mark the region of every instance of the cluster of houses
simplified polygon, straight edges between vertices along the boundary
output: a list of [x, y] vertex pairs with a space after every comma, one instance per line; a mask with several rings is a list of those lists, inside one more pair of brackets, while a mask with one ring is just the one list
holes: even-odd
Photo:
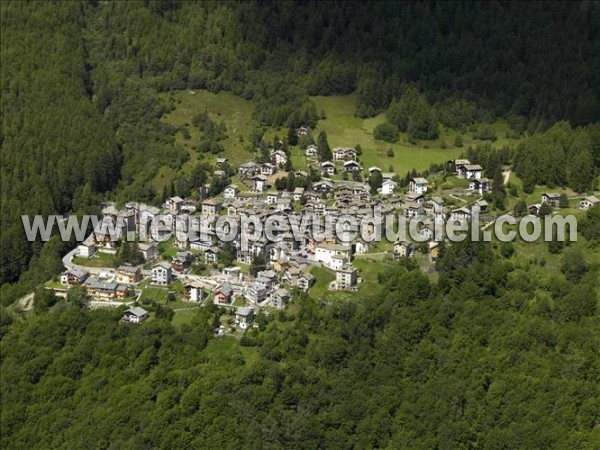
[[[121, 210], [111, 204], [104, 207], [102, 224], [147, 238], [138, 247], [145, 261], [144, 268], [125, 265], [117, 268], [115, 276], [108, 280], [92, 276], [80, 267], [64, 272], [60, 279], [64, 285], [83, 284], [93, 297], [101, 299], [121, 299], [132, 295], [141, 281], [146, 280], [153, 286], [165, 288], [180, 280], [186, 301], [201, 303], [208, 299], [219, 305], [233, 306], [235, 299], [242, 299], [246, 306], [238, 309], [235, 322], [243, 329], [251, 324], [256, 310], [264, 307], [283, 308], [289, 303], [293, 289], [309, 291], [316, 281], [311, 272], [311, 267], [324, 267], [336, 275], [327, 288], [333, 290], [355, 291], [362, 281], [353, 262], [355, 256], [371, 252], [371, 244], [358, 237], [351, 242], [340, 241], [339, 237], [314, 238], [312, 226], [300, 236], [291, 233], [306, 214], [334, 220], [344, 215], [350, 215], [359, 220], [372, 217], [375, 207], [382, 215], [402, 213], [406, 218], [427, 217], [434, 223], [448, 220], [469, 221], [474, 209], [486, 214], [488, 205], [482, 198], [458, 208], [448, 209], [441, 197], [432, 196], [428, 180], [422, 177], [415, 177], [409, 180], [407, 192], [400, 192], [394, 174], [384, 172], [378, 167], [369, 167], [365, 173], [368, 178], [380, 173], [382, 184], [377, 195], [371, 195], [369, 182], [331, 179], [339, 167], [346, 172], [363, 171], [354, 148], [340, 147], [333, 150], [333, 161], [320, 162], [321, 174], [326, 177], [289, 192], [271, 191], [269, 180], [287, 160], [288, 155], [280, 149], [272, 149], [270, 162], [263, 163], [249, 162], [239, 165], [236, 170], [243, 185], [229, 184], [219, 197], [205, 198], [205, 190], [200, 192], [202, 199], [173, 197], [166, 199], [161, 208], [135, 202], [126, 203]], [[218, 271], [225, 245], [217, 237], [217, 220], [224, 213], [240, 220], [251, 215], [264, 220], [275, 213], [286, 218], [275, 242], [262, 238], [242, 247], [240, 235], [229, 244], [240, 266], [226, 267]], [[457, 177], [469, 180], [469, 190], [481, 196], [491, 191], [491, 181], [482, 176], [483, 168], [465, 159], [453, 160]], [[118, 246], [101, 228], [78, 247], [79, 256], [89, 258], [97, 251], [115, 253]], [[419, 232], [432, 260], [437, 258], [439, 249], [432, 225], [423, 225]], [[393, 258], [410, 257], [416, 253], [412, 242], [401, 240], [394, 242], [388, 256]], [[165, 237], [175, 234], [169, 258], [161, 258], [158, 243]], [[251, 265], [257, 258], [264, 263], [264, 268], [253, 276], [242, 271], [242, 265]], [[124, 319], [130, 322], [143, 321], [145, 316], [133, 307]], [[187, 232], [192, 228], [197, 232], [197, 240], [177, 239], [177, 231]], [[196, 275], [190, 270], [199, 263], [209, 267], [208, 275]], [[308, 158], [317, 157], [317, 146], [309, 145], [304, 152]], [[581, 202], [582, 209], [598, 203], [598, 198], [590, 197]], [[553, 194], [546, 194], [542, 201], [554, 204], [559, 198]], [[296, 177], [308, 177], [307, 172], [295, 171]], [[222, 157], [217, 164], [223, 166], [227, 161]]]

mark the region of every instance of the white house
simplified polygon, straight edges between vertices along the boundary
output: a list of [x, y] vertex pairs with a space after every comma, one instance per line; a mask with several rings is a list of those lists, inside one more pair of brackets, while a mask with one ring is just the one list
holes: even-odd
[[344, 147], [346, 148], [340, 147], [341, 148], [336, 148], [332, 151], [334, 160], [341, 161], [345, 161], [352, 160], [356, 159], [357, 154], [355, 149], [354, 148]]
[[298, 276], [297, 281], [297, 285], [300, 290], [304, 291], [308, 291], [315, 281], [315, 279], [313, 275], [309, 273], [303, 273]]
[[89, 258], [95, 254], [97, 250], [96, 246], [92, 243], [86, 240], [81, 244], [78, 247], [78, 255], [82, 257]]
[[397, 240], [394, 244], [394, 250], [393, 248], [394, 256], [399, 257], [409, 257], [413, 255], [413, 245], [407, 241]]
[[152, 283], [159, 285], [167, 285], [171, 283], [172, 277], [172, 269], [170, 265], [162, 262], [155, 265], [152, 269]]
[[600, 204], [600, 199], [594, 196], [588, 196], [583, 199], [580, 203], [580, 208], [586, 210], [591, 208], [598, 204]]
[[476, 164], [469, 164], [464, 166], [464, 171], [466, 180], [467, 179], [480, 179], [482, 174], [483, 169], [480, 165]]
[[335, 284], [337, 289], [343, 290], [348, 289], [356, 285], [357, 281], [357, 269], [349, 264], [347, 264], [342, 267], [336, 270], [336, 279]]
[[481, 195], [491, 190], [491, 184], [489, 179], [487, 178], [481, 178], [479, 179], [473, 179], [469, 181], [469, 189], [475, 191], [476, 191]]
[[277, 166], [286, 164], [288, 160], [288, 157], [286, 153], [282, 150], [276, 150], [271, 153], [271, 162], [275, 165]]
[[335, 174], [336, 170], [334, 163], [333, 164], [330, 160], [325, 162], [321, 163], [321, 171], [323, 175], [326, 175], [331, 176]]
[[254, 317], [254, 309], [247, 307], [239, 307], [236, 312], [235, 323], [242, 329], [246, 329], [252, 325]]
[[261, 165], [260, 169], [263, 176], [272, 176], [277, 170], [276, 166], [270, 163], [265, 163]]
[[79, 269], [73, 269], [65, 271], [61, 275], [61, 284], [64, 285], [82, 284], [88, 277], [88, 273], [83, 271]]
[[556, 193], [544, 193], [542, 196], [542, 203], [546, 203], [553, 207], [559, 207], [560, 199], [560, 195]]
[[147, 319], [148, 315], [148, 311], [140, 307], [133, 307], [123, 312], [122, 317], [125, 322], [134, 323], [140, 323]]
[[387, 179], [382, 183], [381, 192], [382, 195], [391, 195], [397, 187], [397, 183], [391, 179]]
[[428, 182], [425, 178], [419, 177], [415, 177], [410, 180], [409, 185], [409, 192], [412, 193], [420, 194], [424, 194], [427, 192], [428, 188]]
[[239, 190], [238, 186], [234, 184], [231, 184], [226, 187], [225, 188], [223, 192], [224, 196], [224, 198], [229, 199], [234, 199], [238, 196]]
[[359, 171], [361, 170], [361, 166], [356, 161], [352, 160], [348, 161], [347, 160], [344, 164], [344, 170], [347, 172], [352, 172]]
[[451, 211], [450, 216], [450, 220], [454, 222], [459, 222], [470, 221], [471, 219], [471, 211], [469, 208], [465, 207], [461, 207]]
[[184, 285], [187, 300], [194, 302], [198, 302], [202, 301], [203, 297], [203, 292], [202, 285], [195, 281], [190, 281]]
[[309, 157], [316, 157], [318, 153], [317, 145], [311, 144], [307, 146], [307, 147], [305, 150], [305, 155]]
[[340, 257], [345, 258], [346, 261], [349, 261], [351, 256], [351, 247], [340, 244], [318, 244], [315, 250], [315, 260], [320, 262], [328, 268], [338, 267], [340, 259], [334, 257]]

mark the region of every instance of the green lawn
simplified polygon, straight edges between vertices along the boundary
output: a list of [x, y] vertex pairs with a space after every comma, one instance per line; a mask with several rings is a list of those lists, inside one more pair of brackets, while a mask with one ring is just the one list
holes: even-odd
[[[384, 113], [372, 118], [362, 119], [354, 115], [356, 101], [353, 95], [347, 96], [316, 96], [311, 98], [320, 112], [324, 110], [326, 118], [319, 121], [312, 135], [316, 137], [321, 130], [327, 131], [330, 147], [362, 145], [363, 153], [360, 159], [365, 169], [371, 166], [378, 166], [385, 171], [390, 171], [390, 165], [395, 173], [403, 175], [411, 169], [424, 170], [432, 163], [439, 163], [456, 158], [470, 145], [474, 144], [471, 133], [462, 134], [464, 146], [460, 148], [452, 147], [457, 131], [440, 127], [440, 137], [436, 140], [420, 142], [416, 145], [409, 144], [404, 133], [398, 143], [390, 144], [373, 139], [373, 128], [386, 120]], [[217, 94], [199, 90], [192, 96], [188, 90], [164, 94], [163, 99], [176, 108], [164, 116], [163, 121], [179, 129], [187, 127], [192, 138], [185, 140], [180, 130], [176, 134], [176, 144], [186, 149], [190, 155], [190, 159], [183, 167], [184, 172], [189, 171], [200, 155], [191, 147], [196, 146], [200, 138], [200, 132], [191, 125], [192, 118], [200, 111], [208, 110], [212, 119], [218, 123], [223, 120], [227, 127], [227, 139], [222, 141], [225, 151], [221, 156], [228, 158], [235, 166], [254, 158], [254, 154], [248, 150], [248, 141], [251, 131], [256, 125], [252, 118], [252, 101], [246, 100], [232, 94], [223, 92]], [[499, 138], [493, 146], [514, 145], [518, 140], [505, 138], [506, 133], [509, 129], [507, 122], [499, 121], [493, 124]], [[155, 186], [158, 190], [171, 181], [175, 173], [170, 167], [161, 167], [155, 179]], [[300, 148], [290, 148], [293, 165], [296, 170], [307, 170], [307, 161]], [[283, 129], [266, 129], [264, 138], [271, 142], [276, 135], [283, 139], [287, 131]], [[388, 157], [387, 152], [390, 147], [394, 150], [394, 157]], [[216, 155], [204, 155], [210, 161], [214, 161]], [[448, 148], [441, 148], [444, 142]]]
[[328, 292], [328, 287], [329, 283], [335, 279], [335, 275], [330, 270], [320, 267], [315, 266], [310, 269], [310, 273], [315, 277], [315, 283], [309, 291], [310, 295], [315, 298], [323, 298]]
[[[212, 120], [219, 124], [223, 120], [227, 128], [227, 138], [220, 142], [226, 151], [219, 155], [203, 155], [208, 161], [213, 162], [218, 157], [227, 157], [232, 164], [237, 165], [253, 159], [253, 154], [247, 150], [248, 139], [254, 124], [252, 117], [252, 102], [230, 93], [222, 92], [216, 94], [202, 90], [197, 90], [193, 96], [188, 90], [161, 95], [167, 103], [176, 107], [162, 118], [164, 122], [179, 129], [186, 127], [191, 135], [189, 140], [184, 139], [181, 131], [176, 132], [175, 143], [186, 149], [190, 155], [190, 159], [183, 167], [183, 172], [188, 172], [199, 158], [199, 154], [193, 149], [200, 142], [201, 134], [192, 124], [193, 117], [199, 112], [207, 110]], [[155, 179], [156, 189], [162, 188], [174, 175], [173, 170], [167, 167], [162, 167]]]
[[147, 301], [159, 303], [166, 303], [168, 291], [169, 290], [165, 288], [153, 287], [147, 287], [143, 289], [143, 290], [139, 300], [140, 302]]
[[228, 360], [234, 352], [240, 352], [246, 363], [249, 364], [257, 360], [259, 351], [258, 347], [247, 347], [239, 345], [238, 340], [232, 336], [229, 335], [219, 339], [211, 339], [206, 347], [203, 351], [203, 355], [207, 357], [209, 361]]
[[107, 267], [114, 268], [117, 266], [116, 255], [111, 254], [102, 252], [96, 252], [92, 257], [88, 258], [81, 257], [77, 256], [73, 257], [72, 261], [74, 264], [89, 267]]

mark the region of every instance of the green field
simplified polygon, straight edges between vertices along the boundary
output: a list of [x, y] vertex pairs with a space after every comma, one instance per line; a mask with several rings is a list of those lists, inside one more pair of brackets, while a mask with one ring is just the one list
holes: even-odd
[[[355, 96], [345, 96], [311, 97], [319, 112], [325, 112], [325, 118], [319, 121], [312, 135], [316, 138], [320, 131], [326, 131], [330, 147], [362, 145], [363, 153], [360, 160], [365, 169], [372, 166], [378, 166], [384, 171], [389, 171], [391, 167], [395, 173], [402, 175], [412, 169], [425, 170], [433, 163], [441, 163], [458, 157], [468, 146], [476, 143], [470, 133], [462, 134], [464, 146], [460, 148], [452, 147], [457, 131], [440, 127], [440, 138], [430, 141], [422, 141], [415, 145], [408, 143], [405, 133], [401, 135], [398, 143], [392, 144], [377, 140], [373, 136], [374, 127], [385, 121], [385, 113], [366, 120], [355, 116]], [[193, 148], [200, 141], [200, 132], [191, 125], [192, 119], [198, 112], [207, 110], [214, 121], [218, 123], [224, 121], [227, 127], [227, 139], [222, 141], [225, 150], [220, 156], [228, 158], [232, 164], [237, 165], [254, 159], [254, 155], [248, 148], [249, 137], [256, 124], [252, 118], [253, 102], [228, 93], [211, 93], [207, 91], [199, 90], [192, 95], [189, 90], [163, 94], [163, 99], [175, 108], [163, 117], [164, 122], [177, 128], [175, 143], [188, 151], [190, 159], [183, 167], [184, 172], [188, 171], [198, 159], [199, 155]], [[505, 121], [499, 121], [493, 124], [499, 139], [494, 142], [494, 146], [513, 145], [519, 141], [504, 137], [509, 128]], [[307, 170], [307, 161], [301, 149], [292, 147], [290, 151], [295, 170]], [[159, 189], [172, 179], [175, 173], [172, 168], [164, 166], [159, 171], [155, 179], [156, 188]], [[285, 129], [266, 129], [264, 138], [271, 142], [276, 135], [282, 138], [288, 133]], [[184, 139], [181, 130], [184, 126], [188, 129], [192, 137], [188, 140]], [[209, 161], [214, 161], [216, 155], [203, 155]], [[391, 146], [395, 155], [388, 158], [387, 153]], [[442, 148], [442, 143], [446, 144], [447, 148]]]
[[111, 254], [98, 251], [92, 257], [88, 258], [74, 256], [72, 262], [77, 265], [88, 267], [108, 267], [115, 268], [117, 264], [116, 259], [116, 255]]
[[[377, 140], [373, 136], [373, 130], [376, 126], [385, 121], [385, 115], [381, 114], [372, 118], [362, 119], [354, 115], [356, 101], [354, 95], [344, 96], [312, 97], [319, 111], [324, 111], [327, 117], [319, 122], [317, 128], [314, 132], [315, 137], [321, 130], [326, 131], [331, 148], [343, 146], [353, 147], [357, 144], [361, 145], [364, 154], [360, 157], [362, 165], [366, 169], [371, 166], [377, 166], [387, 172], [392, 165], [395, 173], [402, 175], [412, 169], [422, 170], [428, 168], [431, 163], [440, 163], [457, 158], [470, 145], [475, 143], [470, 134], [463, 134], [464, 147], [460, 148], [452, 147], [457, 132], [440, 127], [441, 136], [437, 140], [429, 141], [421, 141], [418, 145], [413, 145], [406, 142], [406, 134], [401, 134], [399, 143], [391, 144]], [[497, 132], [498, 140], [494, 142], [494, 146], [513, 145], [519, 141], [503, 137], [510, 127], [504, 122], [499, 121], [493, 125]], [[388, 157], [387, 152], [390, 147], [394, 150], [394, 157]], [[442, 142], [446, 142], [447, 148], [442, 148]]]
[[[187, 173], [201, 157], [213, 163], [217, 156], [211, 154], [201, 155], [193, 148], [200, 142], [201, 134], [197, 128], [192, 125], [192, 119], [198, 112], [208, 111], [211, 118], [216, 123], [225, 122], [227, 129], [227, 138], [220, 142], [226, 150], [217, 157], [226, 157], [234, 166], [253, 159], [252, 153], [247, 150], [247, 142], [253, 127], [252, 112], [252, 102], [230, 93], [221, 92], [217, 94], [202, 90], [190, 91], [185, 90], [161, 95], [167, 104], [174, 106], [173, 110], [167, 113], [162, 119], [165, 123], [176, 127], [178, 130], [175, 136], [175, 143], [188, 151], [190, 158], [183, 166], [183, 171]], [[163, 166], [158, 173], [154, 180], [155, 187], [158, 191], [171, 181], [176, 172], [171, 167]], [[190, 134], [190, 139], [185, 140], [181, 131], [184, 127], [188, 129]]]

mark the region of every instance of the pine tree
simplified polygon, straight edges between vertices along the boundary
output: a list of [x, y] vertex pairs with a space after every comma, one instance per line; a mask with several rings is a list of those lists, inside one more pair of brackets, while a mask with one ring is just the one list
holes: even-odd
[[317, 141], [317, 146], [319, 158], [320, 161], [330, 161], [333, 156], [330, 148], [328, 142], [327, 135], [325, 131], [321, 131], [318, 136]]

